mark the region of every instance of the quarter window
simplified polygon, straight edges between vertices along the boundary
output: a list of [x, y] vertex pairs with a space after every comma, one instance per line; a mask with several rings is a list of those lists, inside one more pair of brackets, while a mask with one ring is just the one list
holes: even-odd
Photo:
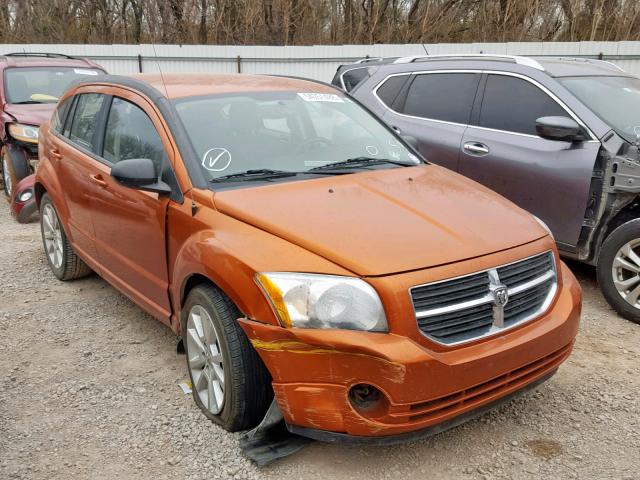
[[364, 67], [349, 70], [342, 75], [342, 80], [344, 83], [345, 88], [347, 92], [351, 91], [361, 82], [370, 76], [369, 73], [368, 68]]
[[409, 77], [409, 75], [400, 75], [387, 78], [381, 86], [377, 89], [376, 93], [379, 99], [389, 108], [393, 108], [393, 104], [402, 88]]
[[141, 158], [145, 158], [153, 160], [159, 173], [162, 169], [165, 157], [162, 141], [152, 122], [145, 112], [137, 106], [125, 100], [118, 98], [113, 98], [106, 127], [103, 156], [109, 163], [116, 163], [122, 160]]
[[514, 77], [502, 75], [489, 75], [486, 85], [479, 122], [479, 126], [494, 129], [533, 135], [537, 135], [535, 125], [538, 118], [546, 116], [567, 116], [567, 112], [554, 100], [539, 88], [526, 80]]
[[433, 73], [417, 75], [410, 87], [407, 95], [403, 112], [408, 115], [430, 119], [463, 124], [468, 124], [480, 76], [480, 73]]
[[95, 138], [96, 118], [102, 106], [104, 99], [103, 94], [81, 94], [78, 98], [73, 118], [68, 137], [73, 142], [89, 151], [93, 151], [95, 144]]
[[65, 118], [71, 104], [72, 97], [66, 99], [61, 103], [57, 107], [52, 117], [51, 124], [51, 129], [58, 133], [62, 133], [62, 130]]

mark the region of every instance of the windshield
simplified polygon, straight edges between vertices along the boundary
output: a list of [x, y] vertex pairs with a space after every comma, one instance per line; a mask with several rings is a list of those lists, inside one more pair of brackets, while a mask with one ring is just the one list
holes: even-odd
[[5, 70], [5, 95], [8, 103], [14, 104], [29, 103], [56, 103], [73, 80], [90, 75], [103, 74], [102, 70], [87, 68], [53, 67], [21, 67], [19, 68], [9, 68]]
[[568, 77], [559, 79], [562, 84], [573, 94], [619, 134], [628, 141], [633, 142], [636, 138], [636, 134], [640, 133], [640, 79], [631, 77], [611, 76], [596, 76], [592, 77]]
[[369, 113], [346, 96], [332, 93], [270, 92], [228, 94], [175, 100], [174, 104], [198, 156], [201, 169], [209, 180], [252, 170], [272, 170], [302, 173], [351, 159], [372, 159], [371, 165], [376, 164], [376, 168], [398, 168], [393, 164], [372, 161], [388, 159], [396, 163], [417, 164], [421, 161], [404, 146], [394, 135]]

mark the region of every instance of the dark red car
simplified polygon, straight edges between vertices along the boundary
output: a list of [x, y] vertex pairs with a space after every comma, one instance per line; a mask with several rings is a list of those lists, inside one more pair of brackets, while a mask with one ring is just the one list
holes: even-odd
[[[9, 200], [23, 198], [23, 206], [28, 212], [34, 196], [15, 189], [20, 181], [34, 172], [38, 159], [38, 140], [39, 126], [50, 119], [59, 98], [72, 82], [80, 78], [105, 73], [102, 67], [86, 59], [74, 58], [66, 55], [46, 53], [10, 53], [0, 57], [0, 165], [5, 194]], [[27, 219], [22, 216], [17, 216], [18, 219]]]

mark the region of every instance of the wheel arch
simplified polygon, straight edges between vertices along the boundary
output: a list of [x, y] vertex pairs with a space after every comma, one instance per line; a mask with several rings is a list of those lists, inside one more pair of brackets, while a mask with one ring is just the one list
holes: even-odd
[[46, 187], [40, 182], [36, 182], [34, 185], [34, 192], [36, 203], [39, 210], [40, 207], [42, 198], [47, 191]]
[[210, 284], [218, 289], [228, 297], [230, 297], [222, 290], [218, 284], [209, 277], [201, 273], [193, 273], [184, 279], [180, 291], [180, 306], [182, 310], [187, 297], [191, 290], [200, 285], [205, 284]]
[[630, 203], [626, 205], [612, 218], [607, 227], [601, 243], [617, 228], [627, 222], [635, 219], [640, 218], [640, 196], [636, 196]]

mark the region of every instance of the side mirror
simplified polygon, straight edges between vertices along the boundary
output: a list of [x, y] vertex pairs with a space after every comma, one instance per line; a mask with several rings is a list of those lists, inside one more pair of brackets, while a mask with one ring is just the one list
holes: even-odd
[[585, 140], [585, 136], [581, 127], [576, 121], [568, 117], [560, 116], [550, 116], [546, 117], [541, 117], [536, 120], [536, 130], [539, 136], [546, 139], [560, 141], [577, 142]]
[[161, 195], [167, 195], [171, 193], [171, 188], [165, 183], [159, 180], [155, 168], [154, 162], [150, 159], [129, 159], [120, 161], [113, 166], [111, 170], [111, 176], [118, 182], [124, 186], [131, 188], [157, 193]]
[[418, 150], [419, 146], [419, 142], [418, 141], [414, 136], [406, 135], [401, 135], [401, 137], [404, 141], [415, 149]]

